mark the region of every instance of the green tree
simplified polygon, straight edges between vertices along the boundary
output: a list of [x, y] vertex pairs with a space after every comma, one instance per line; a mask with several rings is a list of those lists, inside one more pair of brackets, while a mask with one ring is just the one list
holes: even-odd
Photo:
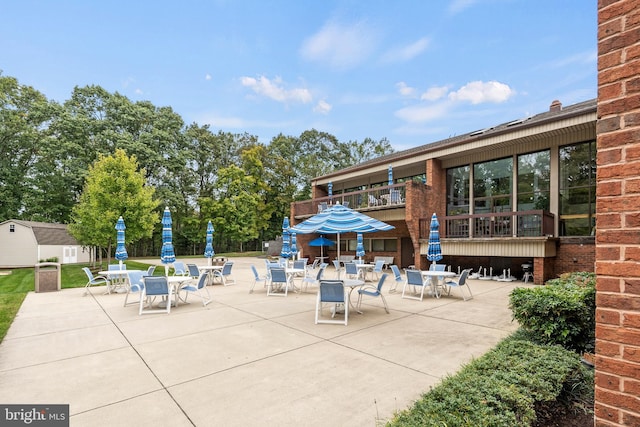
[[126, 243], [133, 243], [145, 237], [151, 237], [155, 224], [159, 222], [159, 214], [156, 209], [159, 203], [153, 199], [154, 189], [145, 185], [144, 170], [138, 172], [138, 164], [135, 156], [128, 157], [124, 150], [117, 149], [113, 156], [100, 156], [97, 162], [90, 167], [85, 186], [79, 202], [73, 209], [72, 222], [69, 226], [70, 233], [82, 244], [106, 248], [109, 257], [116, 237], [115, 224], [119, 216], [123, 217], [127, 228], [125, 233]]

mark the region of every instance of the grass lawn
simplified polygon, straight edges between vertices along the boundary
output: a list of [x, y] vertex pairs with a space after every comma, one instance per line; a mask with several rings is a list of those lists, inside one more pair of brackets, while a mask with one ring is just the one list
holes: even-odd
[[[0, 273], [11, 273], [9, 274], [0, 274], [0, 342], [3, 340], [11, 324], [27, 293], [35, 290], [35, 283], [34, 268], [20, 268], [9, 271], [0, 270]], [[69, 288], [84, 287], [87, 282], [86, 274], [82, 271], [82, 267], [89, 266], [89, 264], [66, 264], [62, 265], [61, 276], [61, 288]], [[260, 252], [245, 252], [241, 253], [215, 254], [215, 258], [220, 257], [231, 258], [236, 257], [259, 256], [264, 254]], [[145, 270], [153, 263], [148, 263], [126, 260], [127, 268]], [[164, 268], [157, 268], [155, 275], [162, 275], [164, 272]], [[104, 261], [101, 269], [107, 269], [107, 262]]]

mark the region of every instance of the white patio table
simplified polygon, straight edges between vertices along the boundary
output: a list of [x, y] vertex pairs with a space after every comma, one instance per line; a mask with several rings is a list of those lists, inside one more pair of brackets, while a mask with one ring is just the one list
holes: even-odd
[[116, 293], [126, 293], [127, 291], [126, 287], [128, 284], [128, 273], [137, 272], [141, 272], [142, 270], [129, 269], [127, 270], [113, 270], [99, 271], [98, 274], [104, 276], [108, 278], [111, 284], [107, 288], [107, 293], [111, 293], [112, 291]]
[[430, 279], [431, 295], [437, 298], [440, 298], [439, 288], [445, 285], [439, 283], [441, 277], [455, 277], [457, 274], [453, 272], [447, 271], [422, 270], [421, 274], [424, 280]]

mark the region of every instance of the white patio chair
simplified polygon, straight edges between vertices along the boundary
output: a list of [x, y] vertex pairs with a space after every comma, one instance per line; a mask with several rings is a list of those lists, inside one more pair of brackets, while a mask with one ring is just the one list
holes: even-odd
[[[349, 304], [348, 300], [345, 294], [344, 285], [342, 281], [338, 280], [321, 280], [319, 286], [316, 303], [315, 324], [323, 323], [330, 324], [344, 324], [345, 326], [348, 324]], [[332, 305], [332, 320], [321, 318], [323, 304], [328, 304]], [[344, 320], [333, 320], [338, 311], [338, 306], [340, 305], [344, 306]]]
[[388, 275], [387, 273], [383, 273], [379, 279], [377, 286], [374, 286], [370, 284], [362, 286], [358, 290], [358, 294], [357, 309], [359, 313], [361, 310], [362, 299], [363, 295], [374, 297], [379, 297], [382, 299], [383, 303], [386, 313], [389, 313], [388, 305], [384, 296], [382, 293], [382, 288], [385, 281]]
[[322, 278], [323, 274], [324, 274], [325, 266], [319, 268], [315, 276], [307, 276], [303, 278], [302, 283], [303, 291], [306, 292], [308, 285], [318, 285], [319, 287], [319, 283]]
[[398, 284], [403, 283], [404, 283], [404, 279], [402, 277], [400, 270], [397, 265], [393, 264], [392, 263], [391, 268], [391, 269], [394, 275], [394, 281], [390, 287], [389, 292], [390, 293], [394, 293], [398, 290], [397, 289]]
[[199, 277], [197, 281], [190, 281], [186, 284], [181, 287], [180, 290], [185, 292], [184, 301], [186, 304], [189, 293], [193, 293], [202, 299], [203, 306], [205, 306], [211, 302], [211, 297], [208, 289], [206, 285], [207, 284], [208, 274], [207, 272], [202, 272]]
[[[421, 301], [423, 300], [424, 293], [425, 289], [428, 285], [428, 282], [424, 280], [420, 271], [421, 270], [407, 269], [406, 271], [405, 269], [406, 279], [405, 283], [403, 287], [402, 298], [413, 299]], [[413, 293], [416, 295], [412, 296], [406, 294], [407, 287], [413, 287]], [[419, 296], [418, 295], [417, 289], [420, 289]]]
[[[466, 269], [462, 271], [462, 273], [457, 281], [449, 279], [444, 282], [444, 284], [447, 288], [447, 295], [450, 295], [451, 288], [456, 287], [461, 290], [460, 291], [464, 301], [474, 298], [473, 297], [471, 290], [467, 281], [468, 276], [471, 270], [470, 269]], [[469, 293], [469, 298], [466, 297], [462, 289], [465, 285]]]
[[257, 268], [253, 264], [250, 266], [254, 277], [254, 281], [249, 291], [250, 294], [253, 293], [255, 285], [259, 283], [263, 283], [263, 287], [267, 287], [267, 283], [269, 279], [268, 272], [266, 275], [262, 276], [259, 274]]
[[[128, 281], [127, 292], [125, 296], [124, 306], [127, 306], [128, 302], [128, 298], [131, 293], [136, 293], [140, 292], [144, 289], [144, 285], [143, 278], [146, 274], [146, 272], [138, 271], [132, 271], [127, 273], [128, 277]], [[128, 304], [133, 304], [137, 303], [137, 301], [133, 301]]]
[[173, 275], [176, 276], [185, 276], [189, 274], [187, 269], [184, 263], [180, 261], [175, 261], [173, 264], [174, 271]]
[[271, 278], [267, 285], [267, 296], [287, 296], [289, 284], [289, 278], [288, 278], [284, 268], [280, 267], [274, 267], [270, 269]]
[[376, 260], [374, 267], [372, 271], [376, 275], [376, 279], [380, 279], [381, 275], [383, 271], [383, 268], [385, 264], [384, 260], [378, 260], [377, 262]]
[[87, 275], [88, 281], [85, 286], [85, 290], [82, 296], [86, 296], [90, 291], [90, 287], [94, 285], [107, 285], [107, 293], [109, 290], [111, 285], [109, 279], [103, 276], [94, 276], [88, 267], [83, 267], [82, 269], [85, 273]]
[[[144, 287], [140, 293], [139, 306], [139, 315], [160, 313], [164, 312], [168, 314], [170, 313], [171, 305], [172, 288], [170, 287], [166, 276], [149, 276], [143, 278], [144, 282]], [[166, 299], [166, 307], [162, 308], [154, 309], [152, 305], [156, 297], [162, 297]], [[143, 308], [147, 305], [147, 309]]]
[[228, 261], [223, 264], [222, 270], [215, 270], [213, 273], [213, 280], [217, 279], [225, 286], [231, 285], [237, 283], [231, 274], [233, 265], [234, 262]]
[[354, 279], [358, 279], [359, 277], [359, 272], [355, 262], [348, 262], [344, 264], [345, 266], [345, 273], [347, 277], [347, 278]]

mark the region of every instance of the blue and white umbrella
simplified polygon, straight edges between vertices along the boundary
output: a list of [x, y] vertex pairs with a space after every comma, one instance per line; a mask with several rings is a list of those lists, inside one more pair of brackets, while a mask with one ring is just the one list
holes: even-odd
[[332, 182], [329, 182], [328, 185], [328, 196], [331, 201], [333, 194], [333, 186]]
[[348, 232], [365, 233], [380, 231], [388, 231], [394, 229], [395, 227], [339, 204], [331, 206], [290, 229], [294, 232], [304, 234], [314, 233], [333, 234], [337, 234], [337, 244], [338, 260], [340, 256], [340, 234]]
[[443, 258], [440, 241], [439, 230], [439, 224], [437, 216], [434, 212], [431, 219], [430, 230], [427, 252], [427, 259], [435, 264], [435, 263]]
[[394, 184], [393, 173], [393, 169], [391, 165], [389, 165], [388, 168], [388, 185], [390, 186]]
[[287, 258], [291, 257], [290, 236], [290, 225], [289, 220], [286, 216], [283, 221], [282, 230], [283, 230], [282, 237], [283, 242], [282, 243], [282, 247], [280, 255], [283, 258]]
[[296, 234], [297, 233], [293, 232], [291, 234], [291, 257], [295, 259], [298, 253], [297, 242]]
[[120, 267], [122, 270], [122, 262], [128, 258], [128, 254], [125, 245], [125, 231], [126, 227], [122, 216], [120, 216], [116, 224], [115, 228], [117, 232], [116, 246], [115, 255], [115, 259], [119, 261]]
[[361, 233], [358, 233], [357, 236], [356, 257], [357, 255], [361, 260], [364, 255], [365, 255], [365, 251], [363, 243], [363, 237]]
[[211, 222], [212, 221], [209, 221], [207, 227], [206, 240], [206, 244], [204, 253], [204, 257], [208, 258], [208, 262], [210, 266], [211, 264], [211, 259], [215, 254], [213, 247], [213, 238], [214, 228]]
[[161, 261], [165, 266], [165, 275], [168, 275], [168, 265], [175, 262], [176, 259], [174, 249], [172, 242], [172, 220], [170, 211], [168, 207], [165, 207], [162, 219], [162, 238]]

